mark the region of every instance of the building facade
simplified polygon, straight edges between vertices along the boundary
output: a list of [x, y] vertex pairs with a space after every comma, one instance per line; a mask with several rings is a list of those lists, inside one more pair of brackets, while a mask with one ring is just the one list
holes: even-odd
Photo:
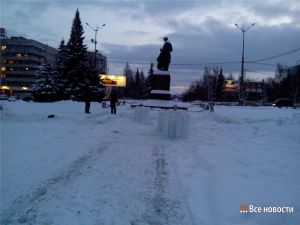
[[31, 91], [37, 75], [39, 66], [43, 63], [48, 63], [54, 65], [56, 60], [57, 50], [49, 46], [34, 40], [23, 38], [25, 37], [12, 37], [8, 38], [6, 35], [2, 35], [0, 41], [1, 50], [0, 54], [1, 60], [1, 82], [2, 92], [6, 89], [10, 90], [11, 94], [20, 95], [32, 92]]
[[88, 65], [88, 66], [93, 67], [96, 65], [95, 67], [97, 72], [100, 74], [106, 74], [107, 72], [107, 60], [106, 56], [103, 55], [97, 52], [96, 54], [93, 52], [87, 52], [87, 57], [86, 57]]

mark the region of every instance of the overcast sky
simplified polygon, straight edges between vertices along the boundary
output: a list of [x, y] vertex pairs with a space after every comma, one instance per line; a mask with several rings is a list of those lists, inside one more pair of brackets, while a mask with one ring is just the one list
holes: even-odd
[[[173, 45], [172, 63], [170, 67], [173, 89], [180, 90], [181, 86], [187, 86], [202, 75], [204, 66], [214, 66], [206, 63], [215, 63], [232, 61], [238, 63], [222, 64], [224, 74], [232, 73], [238, 75], [241, 67], [242, 33], [234, 24], [247, 27], [255, 22], [254, 26], [246, 32], [245, 41], [245, 60], [249, 61], [277, 55], [300, 47], [300, 0], [246, 0], [236, 1], [232, 0], [182, 1], [161, 0], [157, 1], [130, 0], [126, 1], [99, 0], [1, 0], [1, 27], [5, 27], [9, 36], [18, 35], [37, 40], [57, 48], [61, 39], [69, 40], [71, 24], [78, 7], [85, 32], [85, 44], [93, 51], [93, 46], [90, 40], [94, 35], [92, 29], [85, 25], [85, 21], [93, 26], [107, 24], [98, 31], [98, 49], [108, 57], [109, 67], [109, 72], [117, 74], [123, 73], [123, 69], [127, 60], [135, 71], [137, 67], [147, 73], [151, 62], [155, 63], [160, 49], [163, 44], [162, 36], [168, 36]], [[270, 65], [246, 64], [246, 77], [252, 79], [258, 79], [273, 75], [276, 63], [280, 63], [290, 66], [300, 62], [300, 51], [298, 50], [288, 55], [267, 61], [261, 62]]]

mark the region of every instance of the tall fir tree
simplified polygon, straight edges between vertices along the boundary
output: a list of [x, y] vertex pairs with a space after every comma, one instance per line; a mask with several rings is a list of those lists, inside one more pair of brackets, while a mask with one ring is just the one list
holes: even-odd
[[135, 82], [138, 87], [140, 84], [140, 75], [138, 67], [135, 75]]
[[67, 78], [66, 74], [65, 65], [67, 61], [68, 57], [67, 47], [65, 44], [65, 42], [63, 38], [58, 49], [57, 61], [56, 62], [57, 75], [55, 78], [55, 82], [58, 88], [58, 100], [63, 100], [68, 98], [68, 94], [65, 90], [66, 88], [65, 84], [67, 83]]
[[143, 96], [144, 98], [148, 98], [148, 96], [149, 96], [152, 89], [152, 78], [154, 71], [154, 66], [152, 62], [150, 65], [150, 69], [149, 69], [147, 78], [145, 80], [144, 85]]
[[64, 72], [65, 65], [67, 58], [68, 54], [67, 51], [67, 47], [63, 38], [62, 39], [58, 48], [58, 51], [56, 65], [57, 71], [60, 75], [61, 74]]
[[42, 102], [55, 101], [57, 97], [58, 91], [58, 87], [56, 86], [55, 79], [57, 73], [50, 64], [45, 63], [40, 66], [37, 78], [34, 85], [33, 86], [33, 94], [36, 100]]
[[138, 67], [135, 75], [135, 90], [134, 90], [136, 97], [142, 97], [138, 94], [140, 94], [141, 86], [140, 73], [138, 69]]
[[67, 79], [65, 86], [66, 91], [76, 100], [81, 99], [86, 91], [87, 85], [87, 77], [88, 69], [86, 64], [86, 60], [87, 48], [83, 43], [84, 38], [83, 34], [84, 32], [79, 13], [78, 8], [76, 11], [74, 20], [73, 20], [70, 38], [67, 44], [67, 49], [68, 57], [65, 63], [65, 71]]
[[145, 83], [145, 78], [144, 73], [142, 70], [140, 73], [140, 82], [141, 92], [142, 94]]
[[223, 73], [222, 66], [220, 70], [220, 71], [217, 77], [216, 92], [216, 100], [218, 101], [222, 101], [224, 97], [224, 87], [225, 79]]
[[138, 68], [137, 71], [135, 75], [135, 87], [134, 92], [135, 98], [143, 98], [144, 83], [145, 81], [144, 73], [143, 71], [139, 72]]

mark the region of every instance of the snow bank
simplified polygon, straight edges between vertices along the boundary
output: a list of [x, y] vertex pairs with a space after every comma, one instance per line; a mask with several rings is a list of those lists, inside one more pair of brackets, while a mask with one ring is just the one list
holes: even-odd
[[[91, 103], [91, 114], [84, 114], [84, 103], [71, 102], [41, 103], [16, 102], [4, 102], [1, 112], [1, 224], [13, 225], [30, 224], [34, 225], [49, 224], [61, 225], [136, 224], [192, 225], [199, 224], [243, 225], [279, 224], [292, 225], [299, 223], [300, 193], [299, 169], [300, 153], [300, 111], [295, 109], [264, 107], [240, 107], [216, 106], [214, 114], [209, 112], [152, 109], [148, 111], [134, 111], [129, 105], [117, 106], [117, 115], [110, 115], [110, 108], [101, 108], [101, 104]], [[239, 208], [241, 204], [252, 204], [262, 206], [294, 206], [295, 210], [294, 214], [254, 214], [240, 213]], [[50, 114], [56, 115], [51, 119], [46, 118]], [[144, 120], [151, 121], [144, 124]], [[135, 123], [133, 119], [141, 122]]]

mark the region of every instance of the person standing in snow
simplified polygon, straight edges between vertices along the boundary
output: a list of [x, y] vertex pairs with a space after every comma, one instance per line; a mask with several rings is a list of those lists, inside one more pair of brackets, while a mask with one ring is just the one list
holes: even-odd
[[118, 98], [116, 90], [112, 90], [111, 94], [110, 95], [110, 100], [111, 114], [116, 114], [116, 103], [118, 102]]
[[159, 70], [168, 71], [169, 66], [171, 59], [171, 52], [173, 51], [172, 44], [168, 41], [168, 37], [164, 37], [164, 42], [165, 42], [162, 48], [160, 49], [160, 53], [157, 59], [158, 65], [157, 63], [157, 67]]
[[85, 113], [90, 113], [90, 106], [91, 98], [90, 93], [87, 87], [84, 94], [85, 109]]

